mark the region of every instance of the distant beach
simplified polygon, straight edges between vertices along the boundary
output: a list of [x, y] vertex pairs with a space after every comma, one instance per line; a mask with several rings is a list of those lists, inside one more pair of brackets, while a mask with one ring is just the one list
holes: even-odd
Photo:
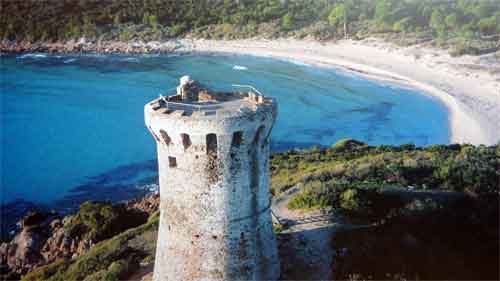
[[290, 39], [264, 40], [257, 39], [226, 41], [200, 40], [184, 39], [167, 43], [178, 52], [205, 52], [245, 54], [291, 60], [318, 66], [340, 68], [357, 73], [366, 77], [416, 88], [436, 97], [446, 104], [450, 112], [451, 142], [492, 145], [500, 141], [500, 60], [493, 55], [452, 57], [445, 50], [423, 49], [418, 46], [400, 47], [374, 39], [359, 41], [346, 40], [337, 42], [323, 42]]

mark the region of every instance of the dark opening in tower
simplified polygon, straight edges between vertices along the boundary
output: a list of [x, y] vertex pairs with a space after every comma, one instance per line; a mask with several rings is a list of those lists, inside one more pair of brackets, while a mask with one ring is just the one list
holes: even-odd
[[234, 132], [233, 135], [231, 145], [232, 147], [239, 148], [243, 142], [243, 132], [241, 131], [236, 131], [238, 132]]
[[214, 157], [217, 158], [217, 138], [216, 134], [207, 134], [206, 136], [207, 154], [211, 155], [212, 153]]
[[190, 136], [187, 134], [183, 134], [185, 133], [181, 134], [182, 142], [183, 146], [185, 150], [189, 148], [190, 147], [192, 143], [191, 144]]
[[213, 184], [217, 182], [219, 178], [219, 170], [217, 158], [217, 138], [216, 134], [207, 134], [206, 137], [206, 141], [207, 153], [208, 159], [206, 169], [207, 174], [209, 183]]
[[177, 165], [176, 158], [174, 157], [169, 156], [168, 159], [169, 163], [169, 167], [172, 168], [177, 167]]
[[167, 132], [161, 129], [160, 132], [161, 135], [166, 145], [170, 145], [172, 143], [171, 139], [167, 133], [165, 133]]

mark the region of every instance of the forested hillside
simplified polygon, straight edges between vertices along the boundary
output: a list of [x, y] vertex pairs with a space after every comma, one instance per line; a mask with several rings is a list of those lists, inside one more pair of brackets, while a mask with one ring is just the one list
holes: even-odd
[[173, 37], [186, 36], [201, 38], [227, 39], [259, 36], [269, 38], [292, 36], [300, 38], [311, 36], [319, 40], [342, 38], [346, 36], [352, 38], [361, 38], [371, 35], [383, 36], [401, 44], [410, 44], [423, 42], [444, 47], [453, 47], [456, 54], [469, 53], [475, 54], [495, 51], [499, 48], [500, 18], [500, 0], [458, 0], [454, 1], [436, 0], [199, 0], [195, 1], [165, 0], [78, 0], [56, 1], [29, 0], [23, 1], [5, 0], [1, 2], [0, 35], [3, 39], [34, 42], [39, 41], [60, 41], [83, 37], [93, 40], [99, 39], [128, 41], [133, 40], [159, 40]]

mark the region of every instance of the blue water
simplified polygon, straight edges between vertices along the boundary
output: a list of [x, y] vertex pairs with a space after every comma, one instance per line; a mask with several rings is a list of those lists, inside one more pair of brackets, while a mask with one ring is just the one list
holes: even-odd
[[373, 144], [394, 144], [413, 143], [417, 146], [449, 142], [448, 111], [439, 101], [409, 89], [367, 80], [343, 72], [274, 60], [247, 56], [130, 56], [70, 55], [60, 56], [39, 54], [33, 55], [1, 56], [1, 203], [7, 203], [19, 198], [37, 202], [49, 202], [72, 194], [70, 190], [91, 190], [98, 195], [116, 193], [120, 188], [143, 184], [154, 177], [155, 166], [156, 148], [152, 138], [143, 125], [143, 105], [161, 93], [172, 92], [180, 76], [186, 74], [216, 89], [231, 90], [231, 83], [252, 84], [268, 95], [276, 97], [279, 103], [279, 117], [272, 136], [272, 149], [279, 150], [295, 147], [307, 147], [314, 144], [329, 145], [342, 138], [353, 138]]

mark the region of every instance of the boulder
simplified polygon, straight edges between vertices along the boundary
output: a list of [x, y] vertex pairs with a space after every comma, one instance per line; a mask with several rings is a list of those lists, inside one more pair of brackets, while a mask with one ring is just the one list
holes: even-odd
[[44, 264], [44, 261], [40, 251], [44, 243], [47, 238], [47, 234], [42, 227], [31, 227], [23, 228], [21, 232], [16, 235], [10, 243], [3, 243], [0, 251], [2, 264], [5, 262], [11, 271], [21, 275], [26, 273], [38, 266]]
[[154, 193], [146, 196], [143, 198], [136, 200], [129, 201], [127, 204], [127, 209], [134, 209], [138, 211], [146, 213], [150, 215], [159, 209], [160, 200], [160, 196], [158, 193]]

